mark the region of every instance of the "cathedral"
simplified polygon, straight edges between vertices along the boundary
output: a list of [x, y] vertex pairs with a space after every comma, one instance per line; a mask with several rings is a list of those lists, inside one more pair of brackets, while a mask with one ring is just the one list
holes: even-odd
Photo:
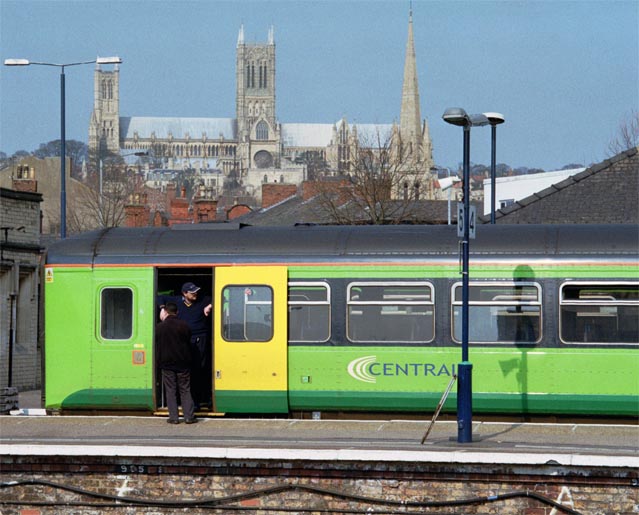
[[236, 48], [236, 118], [202, 118], [121, 116], [119, 105], [120, 69], [104, 70], [97, 64], [94, 74], [94, 104], [89, 127], [89, 150], [94, 153], [148, 151], [168, 169], [193, 168], [203, 170], [219, 170], [225, 177], [232, 176], [245, 186], [250, 194], [266, 182], [282, 182], [299, 184], [306, 179], [306, 168], [299, 157], [311, 155], [323, 161], [332, 174], [348, 173], [352, 158], [363, 142], [377, 140], [376, 134], [388, 138], [397, 155], [411, 155], [405, 166], [410, 167], [413, 177], [410, 187], [421, 188], [423, 198], [432, 198], [433, 187], [432, 166], [432, 150], [427, 121], [421, 119], [419, 91], [413, 35], [412, 11], [409, 16], [400, 117], [399, 124], [363, 124], [349, 125], [346, 119], [327, 124], [278, 122], [276, 108], [276, 48], [273, 27], [269, 31], [265, 43], [249, 43], [245, 40], [243, 25], [239, 30]]

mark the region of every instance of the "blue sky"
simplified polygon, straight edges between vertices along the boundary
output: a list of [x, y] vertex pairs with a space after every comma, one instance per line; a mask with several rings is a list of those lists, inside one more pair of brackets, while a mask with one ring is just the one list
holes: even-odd
[[[0, 57], [62, 63], [90, 60], [98, 56], [119, 55], [123, 60], [120, 77], [120, 110], [122, 116], [235, 117], [235, 49], [239, 27], [243, 23], [246, 41], [265, 41], [269, 27], [274, 26], [277, 49], [277, 115], [280, 122], [333, 122], [344, 116], [352, 123], [391, 123], [399, 118], [409, 1], [290, 0], [286, 1], [184, 1], [150, 0], [70, 1], [0, 0]], [[607, 158], [607, 146], [631, 111], [639, 109], [639, 1], [460, 1], [412, 0], [422, 117], [428, 117], [436, 164], [455, 167], [462, 159], [462, 130], [444, 123], [441, 116], [447, 107], [463, 107], [470, 113], [494, 111], [503, 113], [507, 122], [497, 129], [497, 160], [515, 167], [524, 166], [554, 170], [570, 163], [592, 164]], [[60, 96], [59, 69], [45, 66], [0, 67], [0, 149], [10, 155], [19, 149], [31, 150], [60, 136]], [[86, 142], [93, 99], [93, 65], [66, 68], [66, 137]], [[471, 160], [475, 163], [490, 163], [490, 128], [475, 128], [471, 137]]]

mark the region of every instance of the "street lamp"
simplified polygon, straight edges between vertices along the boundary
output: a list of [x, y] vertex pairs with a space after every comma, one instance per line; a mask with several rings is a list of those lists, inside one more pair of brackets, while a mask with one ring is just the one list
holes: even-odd
[[491, 219], [490, 223], [495, 225], [495, 214], [496, 192], [496, 126], [504, 122], [505, 120], [504, 116], [500, 113], [489, 112], [483, 114], [488, 120], [491, 126]]
[[98, 57], [94, 60], [62, 64], [56, 63], [41, 62], [31, 61], [27, 59], [5, 59], [4, 64], [7, 66], [22, 66], [37, 65], [57, 67], [60, 68], [61, 110], [61, 135], [60, 152], [61, 174], [60, 213], [60, 235], [61, 239], [66, 238], [66, 146], [65, 123], [65, 76], [64, 71], [65, 67], [87, 64], [121, 64], [122, 60], [118, 57]]
[[458, 367], [457, 417], [458, 421], [458, 443], [465, 443], [472, 442], [472, 365], [469, 360], [468, 346], [469, 340], [469, 224], [470, 198], [470, 130], [472, 126], [481, 126], [490, 124], [488, 118], [483, 115], [468, 115], [463, 108], [449, 108], [443, 114], [442, 119], [450, 124], [463, 127], [463, 219], [462, 262], [462, 360]]
[[447, 172], [447, 177], [439, 180], [440, 188], [442, 192], [447, 191], [448, 199], [447, 198], [448, 206], [448, 214], [447, 225], [451, 225], [451, 193], [453, 188], [455, 184], [462, 180], [457, 176], [451, 176], [450, 172], [450, 168], [444, 168]]

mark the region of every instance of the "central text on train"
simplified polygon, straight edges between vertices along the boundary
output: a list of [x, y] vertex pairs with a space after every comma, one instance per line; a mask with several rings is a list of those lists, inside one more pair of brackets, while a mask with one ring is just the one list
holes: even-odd
[[401, 376], [405, 377], [444, 376], [451, 376], [457, 373], [455, 364], [448, 365], [444, 364], [409, 362], [400, 363], [396, 362], [379, 362], [376, 356], [372, 356], [366, 356], [355, 359], [348, 364], [347, 369], [350, 376], [357, 380], [368, 383], [376, 383], [378, 377], [396, 377]]

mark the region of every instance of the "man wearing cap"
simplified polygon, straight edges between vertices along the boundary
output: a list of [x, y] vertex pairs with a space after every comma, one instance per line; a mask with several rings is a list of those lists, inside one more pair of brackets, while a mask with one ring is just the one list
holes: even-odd
[[210, 295], [198, 299], [198, 293], [201, 288], [192, 282], [185, 282], [182, 287], [182, 297], [162, 295], [158, 297], [158, 303], [161, 310], [160, 317], [164, 314], [165, 305], [169, 302], [175, 302], [178, 306], [178, 318], [187, 322], [191, 330], [191, 343], [193, 358], [193, 365], [191, 373], [191, 389], [196, 406], [210, 405], [211, 379], [210, 326], [211, 326], [209, 317], [212, 307]]

